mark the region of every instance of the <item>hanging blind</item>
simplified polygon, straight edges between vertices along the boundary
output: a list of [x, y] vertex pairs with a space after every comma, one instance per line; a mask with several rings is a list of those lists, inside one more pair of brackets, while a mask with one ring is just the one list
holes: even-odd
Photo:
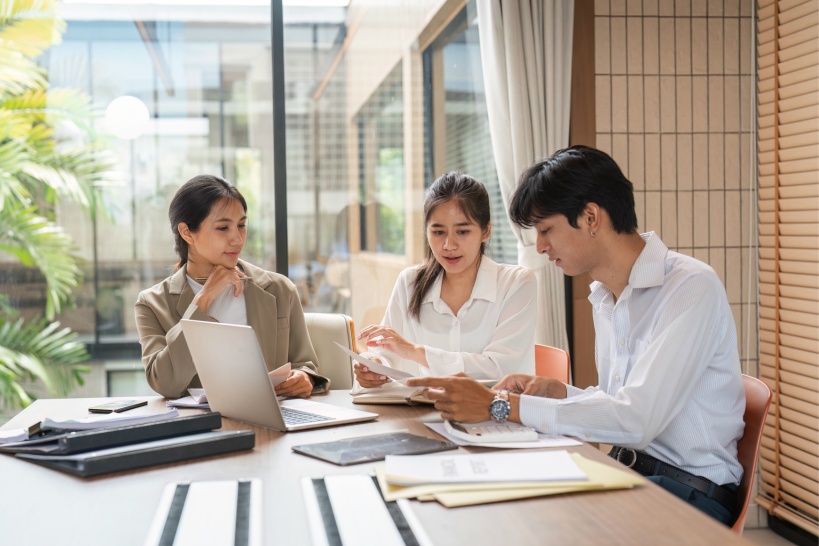
[[819, 3], [815, 0], [759, 0], [758, 5], [757, 50], [758, 82], [759, 277], [759, 336], [760, 376], [775, 393], [761, 445], [760, 484], [757, 502], [772, 514], [819, 536], [819, 358]]

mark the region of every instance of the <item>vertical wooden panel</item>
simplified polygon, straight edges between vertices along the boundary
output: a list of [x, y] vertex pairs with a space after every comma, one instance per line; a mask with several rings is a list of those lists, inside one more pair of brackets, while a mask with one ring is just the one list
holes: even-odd
[[[601, 127], [600, 121], [605, 120], [602, 126], [610, 129], [609, 117], [604, 118], [596, 108], [605, 106], [605, 113], [610, 115], [610, 82], [607, 76], [596, 76], [596, 60], [605, 60], [602, 74], [610, 74], [608, 55], [596, 48], [596, 29], [603, 29], [606, 36], [609, 27], [607, 18], [594, 17], [596, 6], [600, 8], [601, 14], [608, 10], [608, 2], [595, 2], [591, 0], [576, 0], [574, 10], [572, 74], [572, 99], [570, 123], [570, 144], [602, 145], [595, 132]], [[588, 300], [590, 279], [587, 274], [570, 279], [572, 316], [571, 358], [573, 384], [581, 388], [598, 384], [594, 355], [594, 335], [591, 304]], [[603, 100], [596, 99], [602, 91]], [[608, 39], [602, 43], [610, 43]], [[605, 24], [600, 23], [605, 18]]]

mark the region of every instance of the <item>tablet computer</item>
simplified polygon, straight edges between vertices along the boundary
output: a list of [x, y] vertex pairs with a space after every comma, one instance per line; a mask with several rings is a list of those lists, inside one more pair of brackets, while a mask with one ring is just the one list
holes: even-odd
[[405, 455], [422, 454], [454, 449], [459, 447], [454, 443], [413, 434], [405, 431], [380, 434], [350, 438], [320, 443], [292, 446], [293, 451], [339, 465], [348, 465], [381, 460], [385, 459], [386, 455]]

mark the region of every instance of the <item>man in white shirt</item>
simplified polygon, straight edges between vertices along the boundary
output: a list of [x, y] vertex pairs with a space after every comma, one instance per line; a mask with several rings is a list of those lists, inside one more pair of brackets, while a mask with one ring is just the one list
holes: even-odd
[[411, 379], [409, 385], [435, 387], [428, 393], [445, 419], [469, 422], [490, 420], [521, 422], [542, 432], [575, 436], [588, 441], [616, 444], [610, 455], [729, 526], [736, 517], [736, 490], [743, 471], [737, 459], [737, 442], [743, 432], [744, 394], [733, 319], [722, 284], [709, 265], [669, 250], [655, 233], [638, 234], [632, 186], [609, 155], [588, 147], [577, 146], [559, 151], [527, 169], [510, 204], [510, 219], [519, 226], [537, 228], [539, 250], [571, 277], [588, 271], [594, 281], [589, 299], [593, 305], [599, 385], [582, 390], [545, 377], [509, 375], [491, 391], [464, 377]]

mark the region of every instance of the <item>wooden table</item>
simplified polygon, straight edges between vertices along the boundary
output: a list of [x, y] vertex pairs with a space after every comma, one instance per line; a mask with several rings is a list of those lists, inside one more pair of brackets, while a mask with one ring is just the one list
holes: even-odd
[[[224, 419], [223, 429], [253, 429], [256, 433], [256, 448], [249, 451], [86, 479], [82, 479], [0, 454], [0, 540], [3, 544], [118, 545], [142, 544], [150, 527], [157, 503], [166, 484], [175, 481], [233, 479], [258, 476], [263, 482], [264, 544], [309, 545], [310, 537], [300, 486], [300, 477], [370, 472], [372, 464], [341, 467], [291, 452], [291, 446], [402, 429], [436, 437], [422, 422], [438, 419], [438, 414], [429, 406], [354, 406], [346, 391], [334, 391], [316, 400], [380, 413], [378, 421], [285, 434]], [[412, 507], [427, 534], [436, 545], [486, 545], [509, 546], [537, 544], [577, 545], [695, 544], [712, 545], [748, 544], [742, 537], [651, 483], [637, 489], [564, 495], [452, 509], [433, 503], [412, 502]], [[84, 417], [87, 407], [110, 399], [42, 399], [34, 403], [1, 428], [6, 429], [25, 427], [46, 417]], [[617, 464], [593, 447], [585, 444], [568, 450], [580, 452], [587, 458]], [[149, 406], [159, 411], [164, 410], [164, 399], [148, 396]], [[180, 410], [184, 414], [201, 410]]]

